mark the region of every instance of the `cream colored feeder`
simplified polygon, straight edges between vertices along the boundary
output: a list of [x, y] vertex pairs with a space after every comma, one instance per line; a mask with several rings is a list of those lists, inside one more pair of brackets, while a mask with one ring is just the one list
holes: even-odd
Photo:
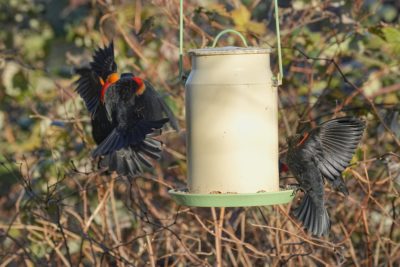
[[186, 103], [188, 178], [188, 188], [191, 193], [207, 194], [212, 193], [235, 193], [275, 192], [279, 190], [278, 155], [277, 102], [277, 88], [273, 86], [272, 75], [269, 66], [269, 59], [270, 49], [227, 47], [222, 48], [208, 48], [189, 51], [192, 58], [192, 70], [186, 84]]
[[[287, 203], [293, 199], [293, 190], [279, 191], [279, 178], [278, 123], [277, 86], [280, 79], [273, 76], [270, 67], [270, 57], [271, 49], [267, 48], [243, 47], [227, 47], [217, 48], [213, 47], [200, 49], [190, 50], [192, 69], [185, 86], [187, 151], [188, 171], [188, 187], [186, 191], [170, 190], [171, 196], [180, 204], [189, 206], [212, 207], [229, 207], [269, 205]], [[221, 34], [233, 31], [228, 29], [215, 38], [214, 47]], [[241, 36], [246, 46], [245, 39]]]

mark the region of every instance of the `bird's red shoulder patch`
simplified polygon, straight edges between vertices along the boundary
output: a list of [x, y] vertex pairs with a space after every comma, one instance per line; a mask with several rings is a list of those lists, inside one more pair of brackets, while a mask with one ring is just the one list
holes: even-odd
[[102, 88], [101, 90], [100, 97], [101, 102], [104, 103], [104, 100], [105, 94], [107, 90], [112, 83], [105, 83]]
[[146, 87], [142, 79], [138, 77], [133, 77], [132, 79], [135, 81], [138, 86], [137, 91], [136, 89], [136, 94], [139, 96], [143, 94], [146, 88]]
[[117, 73], [113, 73], [108, 76], [106, 81], [104, 82], [100, 77], [100, 81], [102, 85], [102, 88], [100, 94], [100, 99], [103, 104], [104, 102], [104, 100], [105, 94], [110, 85], [114, 84], [115, 83], [119, 80], [119, 75]]

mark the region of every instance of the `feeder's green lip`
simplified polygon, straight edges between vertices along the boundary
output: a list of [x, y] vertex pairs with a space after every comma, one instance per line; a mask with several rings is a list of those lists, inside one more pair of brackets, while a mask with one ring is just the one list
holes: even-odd
[[174, 200], [180, 205], [200, 207], [236, 207], [257, 206], [261, 206], [281, 204], [287, 203], [293, 200], [295, 194], [293, 190], [284, 190], [276, 192], [245, 193], [235, 194], [194, 194], [180, 191], [173, 189], [168, 192]]

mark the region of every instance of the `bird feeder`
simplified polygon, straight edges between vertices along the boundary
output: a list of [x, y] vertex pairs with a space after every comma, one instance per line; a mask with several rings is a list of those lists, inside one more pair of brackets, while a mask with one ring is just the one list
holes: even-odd
[[215, 47], [220, 36], [228, 32], [238, 33], [232, 30], [226, 30], [217, 35], [212, 48], [193, 49], [189, 51], [192, 64], [192, 69], [185, 85], [187, 151], [188, 171], [188, 182], [186, 191], [170, 190], [171, 196], [180, 204], [189, 206], [212, 207], [228, 207], [269, 205], [287, 203], [293, 199], [293, 190], [279, 190], [279, 179], [278, 122], [278, 109], [277, 88], [280, 78], [273, 75], [270, 68], [270, 56], [272, 49], [268, 48], [248, 47], [243, 36], [239, 34], [243, 41], [245, 47]]

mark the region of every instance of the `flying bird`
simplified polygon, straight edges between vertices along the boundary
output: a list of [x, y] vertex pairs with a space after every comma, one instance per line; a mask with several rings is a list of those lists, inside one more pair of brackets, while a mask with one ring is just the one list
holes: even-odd
[[330, 219], [324, 203], [324, 178], [329, 181], [334, 188], [347, 196], [349, 193], [341, 175], [344, 169], [348, 166], [359, 143], [362, 137], [365, 126], [365, 124], [361, 119], [350, 117], [342, 117], [329, 120], [308, 132], [293, 135], [287, 139], [288, 145], [288, 150], [286, 159], [289, 169], [299, 183], [301, 188], [305, 193], [298, 208], [293, 211], [293, 215], [301, 222], [306, 230], [316, 236], [328, 235], [330, 228]]
[[77, 92], [83, 100], [91, 116], [92, 135], [97, 146], [92, 153], [92, 157], [101, 157], [100, 166], [116, 172], [121, 175], [136, 175], [143, 172], [143, 166], [152, 167], [151, 159], [157, 159], [161, 158], [162, 146], [161, 142], [153, 138], [168, 121], [175, 130], [179, 129], [177, 121], [169, 107], [150, 83], [130, 73], [118, 74], [114, 56], [114, 47], [112, 41], [107, 47], [96, 49], [89, 67], [78, 68], [75, 72], [81, 76], [77, 81]]

